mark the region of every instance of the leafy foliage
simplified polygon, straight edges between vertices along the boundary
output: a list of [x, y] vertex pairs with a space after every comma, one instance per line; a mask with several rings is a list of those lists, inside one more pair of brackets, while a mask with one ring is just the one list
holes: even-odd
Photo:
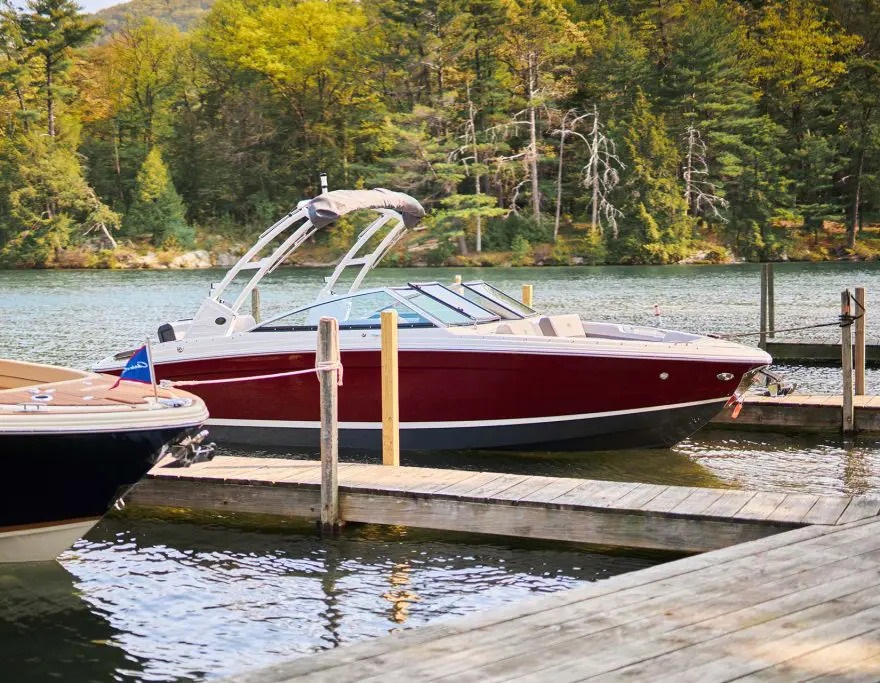
[[175, 245], [188, 246], [192, 244], [194, 235], [192, 228], [186, 224], [183, 203], [172, 182], [167, 168], [162, 160], [159, 149], [154, 147], [149, 152], [137, 176], [137, 183], [134, 199], [123, 224], [123, 235], [130, 237], [147, 237], [155, 246], [166, 246]]
[[[513, 261], [669, 263], [710, 242], [720, 253], [757, 259], [784, 257], [793, 228], [815, 235], [828, 221], [845, 222], [852, 251], [864, 222], [880, 211], [880, 0], [777, 0], [762, 3], [737, 0], [615, 0], [605, 3], [546, 0], [139, 0], [98, 13], [106, 22], [99, 41], [87, 45], [98, 29], [70, 0], [30, 0], [24, 7], [6, 1], [0, 13], [0, 252], [8, 264], [53, 265], [61, 251], [100, 238], [103, 246], [122, 217], [122, 235], [158, 244], [191, 244], [194, 225], [244, 238], [318, 190], [318, 172], [327, 172], [334, 187], [384, 186], [409, 192], [428, 205], [432, 259], [464, 258], [470, 249], [513, 253]], [[598, 220], [596, 145], [588, 124], [596, 120], [616, 162], [600, 199], [616, 211], [617, 228], [584, 230]]]

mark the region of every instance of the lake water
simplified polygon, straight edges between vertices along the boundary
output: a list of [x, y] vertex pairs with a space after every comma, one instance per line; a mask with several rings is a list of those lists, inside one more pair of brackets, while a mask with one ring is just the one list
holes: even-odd
[[[106, 520], [55, 564], [0, 569], [0, 681], [184, 681], [211, 678], [445, 617], [481, 610], [535, 594], [559, 590], [653, 564], [657, 556], [594, 554], [583, 549], [371, 527], [352, 529], [337, 541], [321, 541], [302, 527], [269, 530], [217, 524], [216, 520], [174, 521], [125, 518]], [[880, 489], [880, 444], [876, 441], [705, 431], [671, 449], [588, 454], [447, 452], [403, 456], [404, 464], [687, 485], [754, 488], [786, 491], [857, 493]], [[0, 355], [85, 368], [97, 359], [140, 343], [163, 322], [191, 316], [221, 271], [0, 271]], [[653, 305], [660, 304], [664, 327], [731, 334], [758, 329], [759, 265], [735, 266], [607, 267], [377, 271], [369, 281], [378, 284], [451, 279], [458, 272], [466, 279], [488, 279], [515, 295], [524, 282], [535, 285], [535, 306], [547, 312], [576, 312], [585, 318], [653, 325]], [[777, 264], [776, 269], [777, 328], [832, 322], [837, 317], [840, 289], [867, 286], [869, 298], [880, 289], [880, 264]], [[261, 288], [264, 316], [313, 299], [325, 271], [290, 269]], [[840, 368], [781, 368], [806, 391], [833, 393], [840, 387]], [[839, 329], [830, 326], [780, 338], [837, 341]], [[221, 448], [219, 453], [285, 457], [285, 452]], [[880, 371], [868, 370], [869, 391], [880, 394]], [[868, 341], [879, 341], [869, 313]]]

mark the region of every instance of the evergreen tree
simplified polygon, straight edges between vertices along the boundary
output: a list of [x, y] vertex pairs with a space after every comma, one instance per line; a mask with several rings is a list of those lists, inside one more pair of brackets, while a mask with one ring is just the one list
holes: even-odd
[[19, 149], [10, 150], [3, 176], [4, 185], [8, 188], [8, 212], [3, 222], [8, 230], [0, 232], [3, 238], [0, 259], [3, 263], [31, 267], [51, 266], [55, 263], [61, 250], [82, 239], [84, 234], [94, 227], [100, 227], [105, 231], [118, 225], [120, 217], [99, 201], [84, 179], [78, 158], [65, 146], [43, 136], [33, 134], [21, 140]]
[[98, 32], [100, 24], [85, 17], [74, 0], [29, 0], [27, 4], [28, 10], [20, 15], [21, 35], [30, 57], [36, 63], [34, 67], [40, 75], [38, 82], [45, 101], [47, 130], [49, 137], [54, 138], [57, 132], [56, 122], [58, 100], [71, 96], [72, 91], [65, 86], [64, 78], [71, 65], [71, 53], [74, 48], [84, 45]]
[[195, 231], [186, 223], [184, 205], [173, 184], [167, 168], [162, 160], [159, 149], [154, 147], [149, 152], [137, 176], [137, 183], [134, 201], [125, 216], [123, 227], [123, 235], [131, 237], [147, 237], [155, 246], [188, 246], [192, 244]]
[[677, 179], [679, 155], [675, 142], [667, 133], [664, 116], [653, 113], [645, 94], [637, 93], [634, 108], [627, 122], [624, 135], [627, 173], [622, 184], [623, 201], [620, 208], [623, 215], [619, 218], [620, 238], [609, 245], [622, 261], [634, 263], [668, 263], [678, 261], [687, 253], [694, 221], [687, 213], [688, 207]]

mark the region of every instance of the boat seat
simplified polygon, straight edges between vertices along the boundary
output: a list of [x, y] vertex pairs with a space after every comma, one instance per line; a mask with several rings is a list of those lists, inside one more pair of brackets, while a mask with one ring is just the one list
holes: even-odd
[[564, 314], [562, 315], [546, 316], [541, 318], [539, 325], [541, 331], [544, 336], [550, 336], [572, 338], [587, 338], [582, 323], [577, 314]]
[[496, 327], [495, 334], [501, 334], [536, 336], [538, 332], [532, 322], [527, 320], [508, 320]]
[[256, 325], [256, 319], [251, 315], [244, 314], [246, 315], [237, 315], [233, 322], [231, 330], [233, 332], [240, 332], [248, 330], [252, 328]]

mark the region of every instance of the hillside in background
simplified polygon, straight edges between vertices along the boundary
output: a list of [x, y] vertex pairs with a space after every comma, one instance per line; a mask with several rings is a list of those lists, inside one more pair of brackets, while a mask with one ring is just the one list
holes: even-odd
[[95, 15], [104, 23], [103, 35], [112, 34], [123, 26], [129, 17], [136, 20], [146, 17], [152, 17], [174, 25], [184, 31], [189, 29], [213, 6], [213, 0], [133, 0], [98, 11]]

